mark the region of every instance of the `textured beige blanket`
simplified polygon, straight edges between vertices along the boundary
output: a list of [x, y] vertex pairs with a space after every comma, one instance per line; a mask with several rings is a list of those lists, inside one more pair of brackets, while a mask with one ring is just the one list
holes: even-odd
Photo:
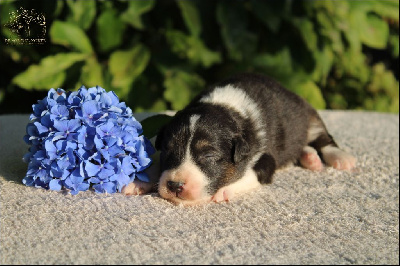
[[276, 173], [274, 183], [231, 202], [197, 207], [181, 207], [173, 205], [154, 194], [142, 196], [126, 197], [120, 194], [100, 195], [89, 191], [73, 196], [65, 193], [27, 187], [21, 183], [28, 166], [20, 160], [28, 147], [22, 140], [29, 115], [16, 115], [0, 116], [0, 264], [7, 264], [399, 264], [399, 115], [360, 112], [320, 111], [328, 128], [340, 146], [358, 157], [358, 169], [353, 172], [342, 172], [329, 168], [317, 173], [294, 166]]

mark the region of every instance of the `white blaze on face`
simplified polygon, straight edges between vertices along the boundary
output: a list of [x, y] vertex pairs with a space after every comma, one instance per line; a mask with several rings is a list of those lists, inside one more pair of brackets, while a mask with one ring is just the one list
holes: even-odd
[[[209, 182], [208, 179], [192, 159], [190, 148], [197, 122], [201, 115], [193, 115], [190, 119], [190, 136], [183, 161], [179, 167], [177, 168], [164, 171], [161, 175], [159, 186], [159, 192], [162, 197], [176, 203], [181, 203], [185, 205], [197, 204], [204, 201], [209, 201], [212, 196], [207, 193], [206, 188]], [[167, 187], [167, 181], [180, 182], [184, 184], [182, 192], [178, 194], [174, 192], [169, 191]]]
[[218, 87], [212, 92], [208, 95], [202, 98], [199, 102], [210, 103], [225, 106], [230, 108], [241, 114], [245, 118], [250, 119], [254, 123], [256, 131], [260, 139], [265, 139], [266, 132], [262, 130], [263, 124], [262, 116], [259, 110], [260, 110], [256, 102], [247, 95], [246, 92], [238, 88], [236, 88], [231, 85], [228, 85], [223, 87]]

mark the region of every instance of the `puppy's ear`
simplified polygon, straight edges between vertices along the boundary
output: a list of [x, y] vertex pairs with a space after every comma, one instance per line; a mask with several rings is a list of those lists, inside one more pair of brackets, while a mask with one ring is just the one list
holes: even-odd
[[164, 136], [164, 132], [165, 126], [164, 126], [162, 127], [161, 127], [157, 135], [155, 143], [155, 147], [158, 151], [159, 150], [161, 149]]
[[233, 161], [235, 164], [238, 163], [244, 159], [248, 156], [250, 151], [250, 147], [246, 140], [241, 136], [237, 136], [233, 141], [232, 153], [232, 157]]

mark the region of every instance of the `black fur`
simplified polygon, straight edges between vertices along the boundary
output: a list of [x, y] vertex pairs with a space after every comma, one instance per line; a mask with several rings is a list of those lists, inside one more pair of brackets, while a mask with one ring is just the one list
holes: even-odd
[[259, 182], [263, 184], [267, 184], [272, 182], [272, 176], [276, 169], [276, 163], [274, 157], [268, 154], [263, 154], [259, 160], [258, 160], [253, 169], [254, 169], [258, 177]]

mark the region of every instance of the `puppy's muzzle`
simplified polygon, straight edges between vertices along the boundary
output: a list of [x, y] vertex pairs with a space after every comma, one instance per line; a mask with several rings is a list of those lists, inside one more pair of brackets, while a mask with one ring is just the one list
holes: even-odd
[[167, 181], [167, 186], [168, 190], [177, 194], [181, 193], [183, 190], [184, 183], [182, 182]]
[[176, 169], [163, 171], [163, 172], [160, 178], [159, 187], [159, 192], [160, 196], [166, 199], [170, 200], [175, 203], [182, 203], [186, 205], [192, 205], [201, 201], [209, 200], [210, 198], [206, 190], [207, 188], [208, 180], [200, 170], [195, 166], [186, 162], [182, 165]]

